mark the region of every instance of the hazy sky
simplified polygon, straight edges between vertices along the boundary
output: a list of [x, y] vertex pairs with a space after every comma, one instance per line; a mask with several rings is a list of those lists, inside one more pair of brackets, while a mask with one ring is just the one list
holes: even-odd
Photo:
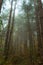
[[[9, 11], [11, 6], [9, 1], [7, 0], [6, 1], [5, 5], [6, 4], [5, 6], [4, 4], [4, 9], [5, 7], [4, 11], [3, 11], [3, 7], [2, 9], [3, 13], [4, 12], [7, 12], [5, 11], [9, 9]], [[17, 6], [15, 14], [16, 16], [18, 14], [20, 7], [23, 1], [24, 0], [18, 0]], [[13, 3], [13, 7], [14, 9], [14, 5]], [[42, 1], [43, 3], [43, 0], [41, 0]], [[25, 0], [27, 1], [29, 0]]]
[[[7, 0], [6, 1], [5, 3], [2, 7], [2, 12], [5, 13], [7, 11], [5, 10], [10, 10], [11, 5], [9, 1]], [[18, 1], [15, 13], [17, 16], [18, 12], [18, 11], [22, 3], [21, 0], [18, 0]], [[14, 7], [14, 1], [13, 3], [13, 9]], [[3, 9], [4, 6], [4, 11]], [[23, 1], [24, 0], [22, 0], [22, 1]]]
[[[9, 10], [10, 11], [11, 4], [10, 3], [8, 0], [6, 0], [5, 4], [7, 5], [3, 5], [2, 8], [2, 12], [5, 13], [7, 13], [5, 12]], [[19, 12], [20, 14], [19, 10], [23, 1], [24, 0], [18, 0], [17, 7], [16, 8], [15, 15], [18, 15]], [[14, 7], [14, 2], [13, 4], [13, 9]], [[41, 0], [42, 2], [43, 4], [43, 0]], [[27, 0], [26, 0], [27, 2], [29, 1]], [[4, 11], [3, 9], [4, 6]]]

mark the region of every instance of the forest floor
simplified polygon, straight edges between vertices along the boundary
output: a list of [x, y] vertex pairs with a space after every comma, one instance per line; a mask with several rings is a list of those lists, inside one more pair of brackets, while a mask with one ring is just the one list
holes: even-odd
[[26, 57], [22, 56], [15, 56], [10, 59], [7, 59], [9, 60], [3, 63], [2, 62], [3, 62], [3, 58], [1, 56], [0, 58], [0, 63], [1, 61], [0, 65], [2, 63], [2, 65], [30, 65], [30, 62], [29, 57], [24, 56]]

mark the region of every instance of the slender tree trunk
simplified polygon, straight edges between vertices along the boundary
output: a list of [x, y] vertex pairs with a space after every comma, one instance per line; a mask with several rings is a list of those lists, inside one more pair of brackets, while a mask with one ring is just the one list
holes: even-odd
[[41, 48], [39, 45], [39, 50], [40, 60], [40, 64], [42, 64], [43, 65], [42, 62], [43, 64], [43, 12], [41, 0], [38, 0], [38, 6], [39, 14], [40, 24], [41, 36]]
[[11, 2], [11, 7], [9, 19], [8, 24], [7, 34], [6, 35], [5, 46], [4, 50], [5, 60], [6, 61], [8, 57], [8, 53], [9, 49], [8, 48], [9, 42], [8, 44], [9, 38], [10, 28], [11, 20], [12, 8], [13, 0]]
[[[37, 24], [37, 38], [38, 38], [38, 58], [39, 58], [38, 60], [39, 60], [38, 64], [41, 64], [42, 62], [41, 60], [42, 60], [42, 57], [43, 57], [42, 55], [43, 55], [43, 52], [42, 51], [43, 51], [43, 48], [42, 48], [43, 46], [42, 44], [43, 44], [43, 34], [42, 33], [43, 33], [43, 26], [42, 26], [43, 19], [42, 18], [40, 18], [41, 10], [42, 10], [42, 4], [41, 4], [41, 0], [39, 0], [37, 2], [38, 5], [36, 9], [36, 4], [35, 4], [36, 3], [35, 0], [34, 0], [35, 10], [36, 10], [35, 15], [36, 15], [36, 24]], [[43, 14], [41, 16], [42, 17]], [[41, 56], [42, 56], [42, 57]]]
[[14, 9], [13, 16], [11, 27], [9, 38], [8, 45], [8, 49], [10, 52], [10, 44], [13, 44], [11, 42], [13, 35], [14, 26], [15, 16], [15, 11], [17, 2], [15, 1]]
[[4, 0], [0, 0], [0, 12], [1, 14], [1, 9], [3, 1]]
[[32, 65], [34, 65], [33, 56], [33, 41], [32, 36], [33, 36], [31, 28], [31, 25], [29, 21], [28, 12], [27, 14], [27, 22], [29, 35], [29, 42], [30, 54], [30, 61]]

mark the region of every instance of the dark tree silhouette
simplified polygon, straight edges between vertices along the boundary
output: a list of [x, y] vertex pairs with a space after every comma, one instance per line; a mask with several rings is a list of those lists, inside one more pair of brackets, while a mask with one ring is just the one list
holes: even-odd
[[41, 60], [37, 63], [39, 63], [39, 65], [43, 62], [43, 51], [42, 53], [43, 49], [43, 22], [42, 24], [43, 20], [43, 15], [42, 10], [43, 12], [41, 0], [38, 0], [37, 3], [39, 5], [36, 5], [36, 1], [34, 0], [35, 9], [36, 11], [35, 10], [36, 17], [36, 21], [37, 29], [37, 33], [38, 45], [38, 57], [39, 59], [37, 60]]
[[1, 13], [1, 9], [3, 1], [4, 0], [0, 0], [0, 11]]
[[11, 20], [12, 8], [13, 0], [11, 2], [11, 7], [9, 19], [8, 23], [8, 27], [6, 35], [5, 46], [4, 50], [5, 60], [6, 61], [8, 57], [9, 45], [8, 40], [9, 42], [9, 38], [10, 28]]

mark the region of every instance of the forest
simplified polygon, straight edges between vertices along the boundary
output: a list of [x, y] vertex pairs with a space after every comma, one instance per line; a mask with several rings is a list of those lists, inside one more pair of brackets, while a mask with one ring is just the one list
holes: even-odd
[[43, 0], [0, 0], [0, 65], [43, 65]]

